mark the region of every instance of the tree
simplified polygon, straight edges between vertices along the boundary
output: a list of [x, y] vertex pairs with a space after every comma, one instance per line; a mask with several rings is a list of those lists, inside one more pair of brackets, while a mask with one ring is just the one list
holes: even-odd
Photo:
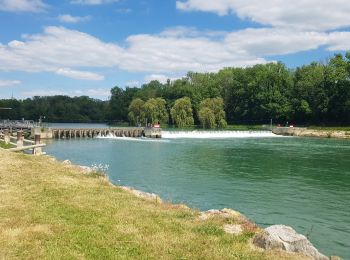
[[138, 98], [137, 98], [133, 100], [129, 106], [129, 111], [128, 116], [130, 123], [134, 125], [144, 122], [145, 117], [145, 113], [144, 108], [145, 103], [142, 99]]
[[166, 101], [162, 98], [150, 98], [144, 105], [145, 117], [146, 115], [147, 120], [153, 124], [157, 122], [164, 123], [168, 122], [168, 113], [166, 109]]
[[199, 114], [199, 119], [203, 128], [210, 128], [208, 129], [217, 128], [224, 128], [228, 125], [225, 119], [225, 115], [223, 99], [219, 97], [217, 98], [208, 98], [204, 100], [200, 103]]
[[309, 65], [298, 68], [295, 72], [294, 77], [294, 83], [292, 97], [292, 116], [294, 120], [301, 123], [310, 122], [320, 122], [325, 120], [327, 115], [329, 101], [325, 86], [325, 66], [321, 64], [314, 62]]
[[124, 92], [123, 88], [115, 87], [111, 89], [111, 98], [109, 104], [110, 113], [109, 114], [109, 118], [112, 120], [116, 120], [121, 121], [125, 119], [125, 115], [127, 114], [127, 110], [128, 104], [126, 104], [124, 97]]
[[325, 85], [328, 96], [329, 101], [328, 112], [328, 121], [334, 124], [345, 124], [350, 122], [350, 60], [350, 56], [348, 53], [345, 58], [340, 54], [332, 58], [328, 63], [325, 70]]
[[171, 110], [171, 116], [173, 121], [177, 126], [178, 127], [182, 128], [186, 127], [191, 126], [194, 124], [193, 114], [191, 101], [189, 97], [185, 97], [175, 101], [175, 103], [172, 109]]

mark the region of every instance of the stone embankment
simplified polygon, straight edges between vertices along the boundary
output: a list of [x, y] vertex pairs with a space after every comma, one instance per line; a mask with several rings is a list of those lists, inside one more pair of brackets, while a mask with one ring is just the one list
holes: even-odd
[[305, 128], [293, 127], [275, 127], [272, 132], [277, 135], [290, 136], [309, 137], [330, 138], [335, 138], [350, 139], [350, 131], [329, 130], [318, 130]]

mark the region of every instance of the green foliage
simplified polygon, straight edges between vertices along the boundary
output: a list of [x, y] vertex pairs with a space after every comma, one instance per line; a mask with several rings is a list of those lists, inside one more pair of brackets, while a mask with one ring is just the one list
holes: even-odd
[[12, 99], [4, 100], [0, 100], [0, 107], [9, 107], [13, 110], [0, 110], [0, 119], [16, 119], [18, 120], [23, 118], [37, 121], [40, 116], [45, 116], [45, 121], [54, 122], [97, 122], [106, 120], [106, 116], [108, 109], [108, 102], [90, 98], [86, 96], [77, 97], [59, 96], [53, 96], [41, 97], [35, 96], [35, 97], [22, 100], [16, 100]]
[[108, 118], [109, 120], [118, 121], [127, 121], [128, 119], [128, 108], [130, 103], [133, 99], [134, 95], [137, 93], [138, 89], [136, 88], [131, 88], [127, 87], [124, 91], [123, 89], [118, 87], [115, 87], [111, 89], [111, 98], [109, 102], [109, 114]]
[[153, 124], [158, 122], [163, 123], [169, 122], [168, 121], [168, 113], [166, 109], [166, 101], [162, 98], [150, 98], [144, 105], [144, 107], [145, 115], [148, 121], [149, 122]]
[[224, 128], [228, 125], [225, 119], [225, 115], [223, 99], [221, 98], [207, 98], [200, 103], [199, 114], [199, 119], [203, 128], [213, 129], [214, 128]]
[[211, 129], [216, 127], [215, 120], [215, 116], [212, 110], [208, 108], [205, 107], [205, 108], [200, 109], [199, 114], [199, 119], [203, 128]]
[[186, 97], [174, 101], [176, 102], [171, 110], [171, 116], [173, 121], [178, 127], [183, 128], [191, 126], [194, 124], [193, 113], [192, 106], [190, 98]]
[[[189, 72], [186, 77], [163, 84], [158, 81], [152, 81], [139, 88], [112, 88], [110, 101], [106, 102], [85, 97], [69, 97], [65, 96], [45, 97], [35, 97], [31, 99], [19, 100], [0, 100], [0, 107], [10, 107], [14, 109], [0, 112], [0, 118], [19, 119], [38, 119], [40, 115], [45, 115], [48, 121], [65, 122], [87, 122], [108, 120], [117, 121], [129, 121], [134, 124], [143, 117], [139, 114], [130, 114], [130, 106], [133, 99], [152, 100], [147, 106], [147, 118], [152, 122], [160, 119], [163, 123], [168, 121], [168, 113], [175, 106], [176, 100], [186, 97], [190, 99], [192, 104], [194, 124], [198, 124], [204, 120], [207, 127], [224, 127], [226, 119], [229, 123], [253, 124], [266, 123], [272, 118], [274, 122], [283, 124], [287, 121], [297, 124], [338, 125], [350, 125], [350, 53], [344, 55], [336, 55], [324, 64], [314, 62], [290, 71], [283, 63], [272, 63], [244, 68], [225, 68], [217, 73], [199, 73]], [[200, 111], [200, 105], [203, 100], [221, 97], [226, 116], [213, 122], [213, 115], [207, 110]], [[162, 109], [159, 113], [155, 110], [158, 106]], [[162, 101], [158, 105], [156, 101], [159, 97]]]
[[129, 106], [129, 111], [128, 116], [129, 120], [132, 125], [136, 125], [140, 123], [143, 123], [145, 119], [145, 114], [144, 107], [145, 103], [142, 99], [138, 98], [137, 98], [133, 100], [132, 101]]

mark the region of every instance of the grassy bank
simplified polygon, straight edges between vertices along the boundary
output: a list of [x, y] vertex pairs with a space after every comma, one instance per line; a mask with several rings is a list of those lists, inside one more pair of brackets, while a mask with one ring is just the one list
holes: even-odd
[[199, 220], [197, 211], [175, 205], [138, 198], [128, 192], [112, 185], [104, 178], [96, 174], [85, 174], [79, 167], [62, 164], [49, 157], [38, 157], [8, 152], [0, 149], [0, 259], [10, 259], [14, 258], [31, 259], [118, 259], [128, 258], [151, 259], [292, 259], [296, 255], [288, 255], [278, 252], [262, 252], [251, 248], [249, 241], [256, 231], [248, 228], [240, 235], [226, 234], [222, 228], [225, 223], [236, 223], [239, 218], [211, 218], [207, 220]]

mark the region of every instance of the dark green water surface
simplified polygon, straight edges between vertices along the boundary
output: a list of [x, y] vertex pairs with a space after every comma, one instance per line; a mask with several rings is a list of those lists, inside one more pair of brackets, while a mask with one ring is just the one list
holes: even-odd
[[138, 189], [159, 194], [162, 198], [174, 202], [180, 202], [202, 210], [228, 208], [232, 208], [241, 212], [260, 225], [284, 224], [292, 226], [299, 232], [310, 236], [311, 241], [323, 253], [328, 255], [335, 254], [350, 260], [350, 141], [344, 140], [300, 138], [249, 138], [210, 139], [174, 139], [151, 141], [143, 140], [99, 139], [69, 140], [55, 141], [46, 148], [46, 152], [62, 160], [69, 159], [74, 163], [89, 166], [95, 163], [108, 164], [110, 180], [116, 184], [132, 186]]

